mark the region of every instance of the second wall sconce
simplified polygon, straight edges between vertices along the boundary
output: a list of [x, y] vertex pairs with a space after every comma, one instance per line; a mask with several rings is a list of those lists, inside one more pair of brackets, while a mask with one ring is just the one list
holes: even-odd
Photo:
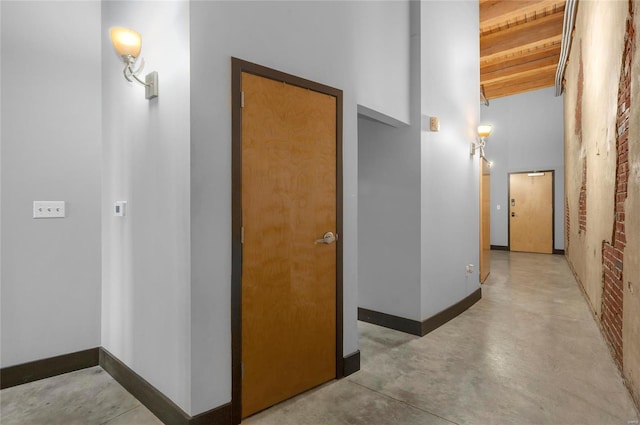
[[481, 157], [484, 157], [484, 148], [486, 144], [486, 139], [490, 134], [492, 129], [492, 125], [481, 125], [477, 127], [477, 132], [479, 141], [471, 143], [470, 156], [474, 156], [476, 152], [476, 149], [479, 149]]
[[158, 97], [158, 73], [154, 71], [146, 75], [144, 81], [137, 76], [142, 70], [144, 66], [144, 59], [140, 58], [140, 66], [135, 70], [133, 69], [141, 50], [141, 35], [137, 32], [133, 30], [121, 27], [114, 27], [109, 30], [112, 43], [116, 52], [125, 63], [125, 67], [123, 71], [124, 77], [130, 82], [136, 81], [145, 87], [145, 99], [152, 99]]

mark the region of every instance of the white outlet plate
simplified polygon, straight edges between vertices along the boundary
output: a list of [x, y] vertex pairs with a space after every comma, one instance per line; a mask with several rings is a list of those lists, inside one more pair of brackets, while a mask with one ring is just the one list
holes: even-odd
[[126, 208], [127, 202], [125, 201], [116, 201], [114, 204], [114, 216], [123, 217], [126, 215]]
[[66, 214], [66, 208], [65, 201], [33, 201], [33, 218], [65, 218]]

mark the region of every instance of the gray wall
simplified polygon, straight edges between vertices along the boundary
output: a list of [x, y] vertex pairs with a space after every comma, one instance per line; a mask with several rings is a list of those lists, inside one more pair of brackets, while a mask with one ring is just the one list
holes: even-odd
[[416, 320], [420, 320], [420, 216], [420, 174], [419, 129], [416, 125], [397, 128], [360, 116], [358, 120], [358, 256], [359, 281], [358, 290], [358, 307]]
[[[478, 159], [469, 157], [469, 144], [473, 139], [479, 118], [478, 9], [477, 2], [411, 2], [410, 121], [409, 125], [394, 124], [397, 128], [364, 118], [359, 119], [359, 222], [359, 306], [381, 312], [415, 320], [424, 320], [454, 304], [477, 289], [479, 285], [477, 272], [466, 274], [466, 264], [478, 264]], [[421, 122], [429, 116], [440, 117], [441, 127], [440, 132], [428, 132]]]
[[420, 112], [420, 41], [419, 2], [410, 3], [409, 30], [412, 35], [409, 44], [410, 57], [409, 68], [405, 72], [409, 79], [409, 125], [395, 121], [390, 117], [373, 113], [359, 105], [358, 133], [358, 307], [416, 320], [420, 319]]
[[493, 124], [492, 134], [487, 138], [486, 157], [494, 163], [491, 172], [491, 245], [508, 246], [508, 174], [512, 172], [520, 172], [538, 170], [555, 170], [554, 224], [555, 228], [554, 249], [564, 249], [564, 153], [563, 104], [562, 97], [555, 97], [555, 88], [553, 87], [492, 100], [489, 107], [481, 106], [481, 120], [483, 124]]
[[[190, 191], [189, 6], [187, 2], [109, 2], [102, 2], [102, 41], [103, 133], [102, 250], [103, 272], [102, 299], [102, 345], [187, 412], [191, 412], [191, 367], [190, 242]], [[114, 51], [108, 36], [108, 29], [113, 26], [123, 26], [136, 29], [143, 37], [141, 56], [146, 60], [145, 73], [155, 70], [159, 73], [159, 97], [150, 101], [145, 99], [143, 86], [125, 81], [122, 74], [123, 64]], [[128, 201], [126, 217], [116, 217], [111, 213], [114, 201]]]
[[[440, 132], [423, 131], [421, 139], [421, 239], [422, 319], [430, 317], [457, 302], [478, 289], [479, 225], [479, 158], [469, 156], [469, 144], [474, 138], [479, 118], [479, 42], [479, 11], [477, 1], [422, 1], [421, 6], [421, 102], [423, 115], [440, 117]], [[466, 264], [476, 264], [473, 274], [466, 274]]]
[[[1, 202], [2, 206], [1, 271], [1, 363], [3, 367], [100, 346], [100, 143], [101, 131], [100, 4], [96, 2], [71, 3], [59, 2], [21, 2], [1, 1], [1, 85]], [[63, 219], [32, 219], [33, 200], [66, 200], [67, 217]]]

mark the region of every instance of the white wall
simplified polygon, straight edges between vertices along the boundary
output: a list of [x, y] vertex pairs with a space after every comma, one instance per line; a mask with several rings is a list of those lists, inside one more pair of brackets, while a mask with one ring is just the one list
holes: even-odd
[[419, 117], [418, 113], [417, 125], [395, 128], [362, 116], [358, 120], [358, 279], [358, 306], [375, 311], [420, 321], [420, 152]]
[[344, 190], [344, 355], [357, 351], [357, 284], [358, 280], [357, 215], [357, 104], [362, 105], [406, 122], [408, 107], [408, 73], [402, 70], [408, 66], [408, 2], [287, 2], [271, 1], [249, 2], [191, 2], [191, 58], [192, 212], [192, 337], [193, 343], [192, 374], [193, 412], [199, 412], [229, 401], [231, 393], [230, 307], [231, 241], [231, 113], [230, 108], [231, 60], [233, 56], [335, 87], [344, 90], [343, 168]]
[[[415, 320], [420, 320], [420, 178], [420, 36], [419, 3], [410, 3], [407, 32], [410, 56], [409, 67], [402, 72], [409, 75], [409, 124], [394, 122], [392, 118], [359, 108], [363, 113], [358, 116], [358, 306], [375, 311]], [[398, 78], [390, 75], [389, 80]]]
[[[3, 367], [100, 346], [100, 145], [101, 123], [100, 84], [100, 5], [96, 2], [23, 2], [1, 1], [1, 117], [1, 201], [2, 205], [1, 272], [2, 298], [1, 363]], [[63, 219], [32, 219], [33, 200], [66, 200], [67, 217]]]
[[[190, 305], [190, 153], [189, 2], [108, 2], [102, 2], [102, 13], [103, 125], [103, 157], [102, 236], [103, 240], [102, 345], [118, 358], [162, 392], [186, 412], [191, 414]], [[143, 86], [126, 82], [122, 74], [123, 64], [113, 51], [107, 30], [113, 26], [125, 26], [139, 31], [143, 37], [142, 54], [146, 61], [145, 73], [154, 70], [159, 72], [159, 97], [150, 101], [145, 99]], [[111, 214], [113, 202], [119, 200], [128, 201], [126, 217], [115, 217]]]
[[[479, 119], [478, 2], [422, 2], [411, 2], [411, 51], [413, 60], [410, 65], [410, 125], [396, 128], [364, 118], [359, 119], [359, 306], [381, 312], [420, 321], [430, 317], [458, 302], [478, 288], [478, 273], [466, 274], [466, 264], [478, 264], [478, 201], [478, 157], [470, 158], [469, 149]], [[426, 124], [429, 116], [437, 116], [442, 124], [440, 132], [428, 132]]]
[[[421, 150], [421, 239], [422, 319], [428, 318], [461, 300], [479, 287], [478, 273], [479, 239], [479, 167], [478, 156], [469, 157], [469, 145], [474, 138], [479, 117], [479, 10], [477, 1], [422, 1], [420, 5], [421, 29], [421, 99], [423, 116], [439, 116], [441, 128], [439, 132], [422, 131]], [[476, 265], [474, 273], [467, 276], [465, 268], [468, 263]]]
[[539, 90], [491, 100], [489, 107], [481, 106], [481, 123], [492, 124], [492, 132], [488, 139], [485, 154], [493, 163], [491, 174], [491, 245], [509, 246], [508, 235], [508, 219], [509, 207], [508, 187], [509, 173], [539, 170], [554, 170], [555, 183], [554, 216], [555, 236], [554, 249], [564, 249], [564, 153], [563, 102], [562, 97], [555, 97], [555, 88], [551, 87]]

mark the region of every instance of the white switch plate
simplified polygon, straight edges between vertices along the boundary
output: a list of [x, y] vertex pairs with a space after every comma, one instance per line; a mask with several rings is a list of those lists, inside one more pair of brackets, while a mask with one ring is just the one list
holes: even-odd
[[33, 201], [33, 218], [65, 218], [66, 211], [65, 201]]

